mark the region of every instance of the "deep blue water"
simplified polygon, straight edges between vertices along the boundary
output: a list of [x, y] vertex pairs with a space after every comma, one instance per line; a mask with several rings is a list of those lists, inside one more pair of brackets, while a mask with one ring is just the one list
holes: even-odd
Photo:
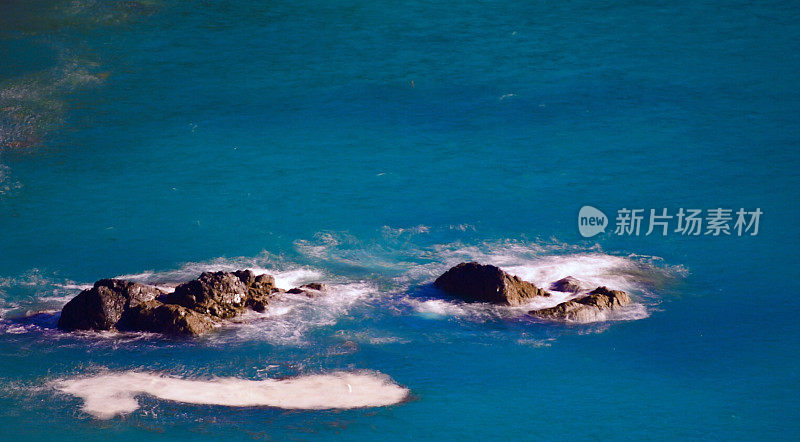
[[[797, 324], [800, 166], [800, 5], [795, 1], [593, 2], [330, 2], [0, 1], [0, 439], [270, 439], [796, 439], [800, 437], [800, 329]], [[335, 295], [318, 303], [288, 303], [283, 314], [227, 326], [208, 337], [186, 341], [127, 335], [65, 335], [54, 329], [55, 312], [84, 286], [104, 277], [123, 276], [151, 283], [175, 283], [211, 269], [260, 268], [293, 283], [321, 280], [335, 287]], [[55, 391], [52, 382], [73, 377], [134, 369], [193, 379], [228, 376], [250, 379], [357, 370], [378, 371], [411, 391], [411, 400], [394, 406], [340, 411], [298, 411], [194, 405], [140, 396], [138, 411], [101, 421], [81, 411], [81, 400]], [[452, 264], [472, 259], [495, 264], [542, 284], [572, 273], [620, 285], [633, 295], [638, 310], [612, 321], [568, 325], [536, 322], [519, 312], [443, 301], [425, 285]], [[618, 236], [608, 232], [587, 240], [578, 234], [576, 216], [583, 205], [597, 206], [613, 219], [618, 209], [759, 208], [764, 212], [757, 236]]]

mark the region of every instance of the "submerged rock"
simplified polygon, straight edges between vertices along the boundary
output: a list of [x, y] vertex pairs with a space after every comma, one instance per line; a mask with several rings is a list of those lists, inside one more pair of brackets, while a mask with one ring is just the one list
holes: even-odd
[[285, 293], [294, 294], [304, 294], [305, 296], [313, 298], [325, 291], [327, 291], [327, 287], [323, 284], [319, 283], [308, 283], [295, 288], [290, 289]]
[[305, 289], [307, 289], [317, 291], [326, 291], [328, 287], [324, 284], [320, 283], [309, 283], [307, 284], [301, 285], [300, 288]]
[[631, 301], [630, 297], [623, 291], [611, 290], [604, 286], [597, 288], [584, 297], [570, 300], [549, 308], [529, 312], [531, 315], [547, 319], [573, 321], [576, 322], [590, 322], [598, 319], [607, 310], [613, 310], [628, 305]]
[[163, 294], [161, 290], [154, 287], [119, 279], [104, 279], [96, 282], [92, 288], [83, 291], [65, 305], [62, 310], [58, 323], [59, 328], [67, 331], [80, 330], [109, 330], [114, 329], [125, 311], [130, 308], [145, 302], [150, 301]]
[[[83, 291], [65, 305], [57, 326], [63, 330], [103, 330], [144, 331], [171, 334], [196, 335], [210, 331], [218, 321], [238, 315], [248, 306], [258, 311], [265, 311], [272, 295], [280, 290], [276, 288], [274, 277], [267, 275], [256, 275], [248, 269], [234, 272], [205, 272], [197, 279], [178, 285], [173, 293], [166, 294], [155, 287], [123, 280], [113, 279], [100, 280], [90, 289]], [[310, 284], [308, 290], [314, 289]]]
[[435, 280], [434, 286], [448, 293], [453, 296], [468, 302], [485, 302], [515, 306], [527, 303], [533, 298], [539, 296], [549, 296], [548, 292], [505, 272], [496, 266], [490, 265], [484, 265], [474, 262], [457, 264]]
[[550, 290], [562, 292], [576, 293], [584, 290], [583, 283], [579, 280], [571, 276], [567, 276], [551, 284]]

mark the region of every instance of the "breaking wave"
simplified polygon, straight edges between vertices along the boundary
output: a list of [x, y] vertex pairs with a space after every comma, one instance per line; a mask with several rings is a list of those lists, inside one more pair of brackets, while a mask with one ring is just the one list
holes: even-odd
[[[624, 308], [600, 312], [591, 322], [600, 322], [643, 319], [659, 308], [664, 288], [687, 273], [684, 267], [665, 264], [659, 257], [609, 254], [596, 247], [586, 248], [555, 242], [546, 243], [509, 240], [468, 244], [458, 242], [418, 245], [416, 239], [436, 239], [438, 228], [383, 228], [383, 242], [366, 243], [346, 234], [327, 232], [319, 234], [312, 240], [295, 242], [301, 264], [267, 253], [254, 257], [220, 258], [204, 262], [190, 262], [172, 270], [139, 272], [116, 277], [154, 285], [168, 292], [180, 283], [195, 278], [204, 271], [251, 269], [255, 274], [273, 274], [279, 287], [286, 289], [311, 282], [323, 282], [329, 287], [326, 294], [312, 299], [302, 295], [285, 294], [273, 300], [264, 314], [250, 311], [223, 324], [221, 331], [204, 338], [204, 342], [217, 345], [256, 340], [276, 345], [305, 346], [316, 342], [318, 331], [328, 328], [323, 334], [335, 334], [337, 324], [344, 318], [358, 317], [362, 321], [375, 321], [387, 315], [410, 315], [430, 319], [454, 318], [475, 322], [503, 320], [540, 321], [527, 314], [531, 310], [552, 307], [577, 295], [552, 291], [550, 297], [536, 299], [527, 305], [511, 307], [453, 300], [432, 288], [430, 283], [440, 274], [459, 262], [472, 261], [496, 265], [508, 272], [544, 288], [562, 277], [572, 276], [584, 282], [587, 290], [603, 285], [628, 292], [634, 302]], [[49, 277], [35, 270], [21, 277], [0, 279], [0, 333], [21, 334], [31, 331], [48, 331], [55, 328], [54, 316], [69, 299], [93, 284]], [[151, 339], [149, 333], [140, 335], [86, 332], [90, 339]]]
[[455, 317], [479, 321], [528, 317], [527, 312], [554, 306], [577, 296], [576, 294], [552, 291], [550, 297], [536, 299], [526, 305], [514, 307], [462, 302], [441, 297], [441, 293], [430, 288], [429, 283], [449, 268], [461, 262], [470, 261], [496, 265], [511, 274], [546, 289], [554, 282], [569, 275], [584, 282], [587, 290], [602, 286], [625, 291], [633, 297], [634, 303], [621, 309], [600, 312], [591, 322], [643, 319], [660, 303], [660, 292], [668, 283], [684, 276], [688, 271], [682, 266], [667, 265], [661, 258], [643, 255], [616, 255], [603, 252], [598, 246], [588, 248], [556, 242], [489, 241], [472, 244], [457, 242], [432, 244], [427, 246], [415, 246], [410, 237], [421, 233], [435, 235], [435, 230], [428, 228], [423, 231], [417, 228], [384, 228], [384, 237], [382, 242], [362, 243], [349, 235], [332, 232], [319, 233], [312, 241], [299, 241], [295, 243], [297, 250], [320, 265], [335, 265], [392, 275], [391, 281], [397, 288], [400, 303], [410, 307], [412, 311], [426, 318]]
[[[171, 270], [118, 275], [114, 277], [153, 285], [169, 293], [178, 284], [197, 277], [203, 272], [248, 269], [257, 274], [268, 274], [274, 276], [278, 287], [287, 289], [311, 282], [324, 282], [327, 287], [326, 293], [313, 299], [301, 294], [284, 294], [272, 300], [269, 308], [263, 314], [248, 310], [242, 315], [224, 322], [221, 333], [215, 333], [208, 337], [206, 342], [217, 345], [235, 342], [258, 340], [277, 345], [303, 346], [309, 344], [309, 334], [320, 328], [333, 325], [343, 316], [360, 307], [365, 307], [379, 292], [377, 285], [368, 281], [339, 277], [318, 269], [281, 262], [265, 255], [257, 257], [220, 258], [205, 262], [191, 262]], [[0, 278], [0, 333], [19, 334], [30, 332], [48, 332], [55, 328], [56, 314], [65, 304], [82, 290], [91, 288], [93, 284], [65, 280], [35, 270], [14, 278]], [[149, 333], [125, 333], [88, 331], [69, 335], [95, 340], [132, 341], [157, 337]]]
[[[529, 311], [552, 307], [584, 294], [589, 290], [602, 286], [624, 291], [631, 295], [634, 303], [619, 309], [603, 311], [583, 322], [597, 322], [644, 319], [660, 303], [659, 290], [668, 281], [686, 272], [684, 268], [657, 264], [659, 260], [651, 257], [633, 256], [619, 256], [596, 252], [582, 252], [553, 255], [533, 253], [534, 250], [512, 247], [504, 250], [500, 249], [490, 253], [469, 253], [465, 257], [463, 249], [454, 253], [459, 259], [450, 260], [443, 266], [432, 264], [411, 270], [416, 278], [426, 274], [431, 279], [462, 260], [472, 260], [496, 265], [511, 274], [548, 290], [552, 296], [537, 298], [524, 305], [514, 307], [467, 303], [445, 299], [410, 296], [404, 297], [404, 301], [418, 313], [426, 317], [451, 316], [479, 320], [526, 317]], [[548, 289], [552, 283], [570, 275], [583, 282], [586, 290], [577, 294]]]
[[134, 274], [124, 274], [116, 277], [119, 278], [157, 286], [169, 292], [178, 284], [197, 277], [204, 272], [226, 271], [230, 272], [244, 269], [253, 271], [256, 275], [265, 274], [271, 275], [275, 278], [276, 286], [280, 288], [287, 289], [306, 283], [320, 280], [327, 277], [324, 272], [313, 268], [298, 266], [278, 264], [279, 268], [271, 264], [270, 258], [264, 256], [252, 258], [220, 258], [207, 262], [188, 263], [175, 270], [159, 271], [147, 271]]

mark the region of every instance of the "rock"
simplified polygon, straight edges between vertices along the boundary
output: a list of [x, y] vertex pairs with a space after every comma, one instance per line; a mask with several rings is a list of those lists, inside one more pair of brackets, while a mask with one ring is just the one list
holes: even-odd
[[604, 311], [616, 309], [628, 305], [631, 301], [630, 297], [623, 291], [611, 290], [603, 286], [591, 291], [588, 295], [561, 303], [553, 307], [529, 312], [529, 314], [539, 317], [548, 319], [572, 321], [577, 322], [591, 322], [602, 318]]
[[562, 292], [576, 293], [582, 291], [584, 288], [583, 283], [579, 280], [571, 276], [567, 276], [551, 284], [550, 290]]
[[327, 290], [327, 286], [323, 284], [319, 283], [308, 283], [295, 288], [290, 289], [285, 293], [294, 294], [303, 294], [308, 297], [315, 297], [322, 292]]
[[163, 294], [160, 290], [154, 287], [128, 281], [116, 279], [104, 279], [96, 282], [92, 288], [83, 291], [65, 305], [62, 310], [58, 323], [60, 329], [69, 331], [76, 330], [110, 330], [115, 328], [125, 310], [141, 303], [150, 301]]
[[141, 331], [154, 332], [175, 335], [200, 335], [213, 329], [215, 322], [209, 317], [179, 305], [162, 303], [156, 300], [152, 300], [130, 308], [123, 315], [118, 327], [122, 331]]
[[220, 271], [216, 272], [203, 272], [199, 278], [179, 285], [166, 298], [166, 303], [179, 305], [196, 311], [200, 313], [223, 319], [235, 316], [243, 310], [247, 302], [250, 288], [245, 281], [254, 281], [255, 277], [250, 271], [246, 271], [234, 273]]
[[326, 291], [328, 287], [324, 284], [320, 283], [308, 283], [310, 284], [305, 284], [300, 286], [300, 288], [313, 290], [318, 291]]
[[253, 301], [251, 305], [251, 308], [255, 311], [261, 313], [265, 312], [267, 308], [268, 303], [261, 300], [257, 300], [259, 301]]
[[258, 275], [249, 285], [248, 296], [248, 305], [257, 311], [264, 311], [273, 294], [277, 289], [275, 286], [275, 280], [271, 275]]
[[[241, 280], [244, 284], [248, 286], [252, 284], [256, 280], [256, 276], [254, 272], [250, 270], [239, 270], [231, 273]], [[216, 272], [219, 273], [226, 273], [224, 272]], [[262, 275], [265, 276], [267, 275]]]
[[[197, 279], [177, 285], [173, 293], [166, 294], [154, 287], [122, 280], [110, 279], [97, 281], [93, 288], [82, 292], [66, 304], [59, 319], [58, 327], [64, 330], [109, 330], [158, 332], [168, 334], [197, 335], [211, 330], [219, 320], [233, 317], [249, 306], [260, 313], [266, 310], [271, 297], [283, 291], [276, 288], [274, 277], [267, 275], [256, 275], [247, 269], [234, 272], [205, 272]], [[304, 290], [312, 290], [325, 287], [319, 284], [304, 286]]]
[[508, 274], [496, 266], [484, 265], [474, 262], [457, 264], [435, 280], [434, 286], [448, 293], [453, 296], [468, 302], [485, 302], [515, 306], [527, 303], [533, 298], [539, 296], [549, 296], [548, 292], [516, 277]]
[[611, 290], [604, 286], [601, 286], [589, 293], [588, 300], [585, 302], [599, 308], [611, 309], [621, 307], [629, 304], [631, 301], [630, 297], [624, 291], [616, 290]]

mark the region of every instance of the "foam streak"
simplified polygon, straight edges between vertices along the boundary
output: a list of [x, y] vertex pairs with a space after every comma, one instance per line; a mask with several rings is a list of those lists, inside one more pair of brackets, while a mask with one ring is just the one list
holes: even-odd
[[387, 376], [374, 372], [337, 372], [328, 374], [310, 375], [280, 380], [270, 379], [258, 381], [235, 378], [201, 379], [185, 379], [154, 373], [130, 371], [58, 381], [55, 387], [61, 391], [83, 399], [84, 403], [82, 410], [98, 419], [109, 419], [117, 415], [133, 412], [139, 408], [135, 395], [146, 394], [165, 400], [194, 404], [218, 405], [232, 407], [249, 407], [262, 406], [289, 409], [344, 409], [386, 406], [401, 402], [408, 396], [408, 390], [396, 384]]

